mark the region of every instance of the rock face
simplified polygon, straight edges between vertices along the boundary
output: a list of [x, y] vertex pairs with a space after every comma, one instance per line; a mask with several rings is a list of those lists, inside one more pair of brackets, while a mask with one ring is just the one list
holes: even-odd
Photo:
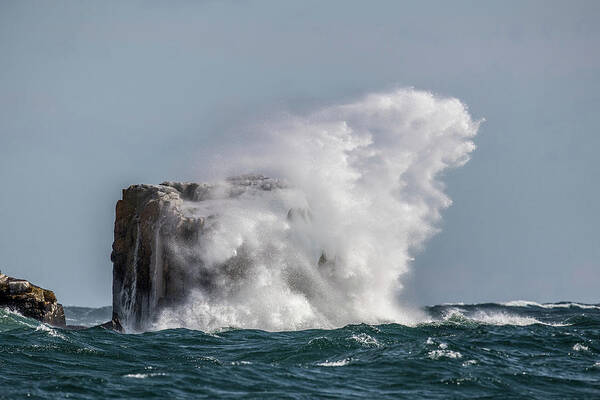
[[[128, 330], [144, 330], [162, 308], [183, 301], [191, 288], [202, 286], [209, 289], [214, 278], [209, 271], [203, 270], [201, 258], [192, 252], [177, 250], [188, 248], [187, 244], [198, 241], [205, 232], [205, 224], [216, 217], [201, 207], [215, 198], [222, 199], [233, 198], [249, 190], [269, 191], [285, 187], [282, 182], [261, 176], [243, 176], [228, 179], [225, 184], [208, 184], [165, 182], [159, 185], [133, 185], [123, 191], [122, 199], [117, 202], [113, 248], [111, 259], [113, 263], [113, 325], [121, 323]], [[191, 265], [198, 273], [191, 277], [186, 271]]]
[[55, 294], [50, 290], [44, 289], [34, 285], [26, 280], [16, 279], [0, 273], [0, 306], [5, 307], [18, 312], [25, 316], [59, 327], [66, 327], [66, 324], [63, 306], [57, 302]]

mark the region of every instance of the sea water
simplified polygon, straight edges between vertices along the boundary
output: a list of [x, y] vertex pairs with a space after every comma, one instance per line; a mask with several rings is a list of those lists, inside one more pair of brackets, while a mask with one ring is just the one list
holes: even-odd
[[[511, 302], [503, 304], [448, 304], [423, 308], [423, 321], [412, 324], [350, 325], [337, 329], [318, 329], [275, 332], [229, 328], [207, 332], [183, 329], [173, 329], [131, 334], [122, 334], [100, 328], [73, 331], [51, 327], [8, 311], [0, 311], [0, 399], [32, 398], [36, 399], [63, 398], [88, 399], [124, 398], [133, 399], [205, 398], [307, 399], [312, 398], [347, 399], [424, 398], [428, 399], [481, 398], [508, 399], [600, 399], [600, 305], [571, 303], [541, 304], [530, 302]], [[110, 318], [110, 307], [99, 309], [67, 307], [66, 313], [69, 324], [92, 325]]]

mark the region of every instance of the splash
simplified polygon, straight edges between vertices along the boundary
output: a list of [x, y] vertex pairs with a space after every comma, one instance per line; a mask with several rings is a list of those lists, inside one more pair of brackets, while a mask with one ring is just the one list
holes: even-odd
[[402, 287], [402, 276], [408, 271], [413, 256], [436, 231], [441, 211], [451, 204], [440, 177], [443, 170], [464, 165], [475, 146], [472, 141], [480, 123], [472, 120], [465, 106], [456, 98], [442, 98], [427, 92], [412, 90], [397, 90], [392, 92], [371, 94], [354, 103], [331, 106], [303, 116], [290, 115], [256, 126], [246, 133], [242, 144], [229, 148], [220, 156], [228, 162], [219, 172], [224, 178], [245, 171], [255, 171], [286, 182], [277, 190], [247, 190], [235, 197], [217, 197], [188, 207], [188, 212], [216, 217], [207, 219], [208, 228], [201, 241], [176, 248], [176, 252], [192, 252], [202, 259], [202, 265], [217, 274], [228, 264], [228, 273], [210, 284], [212, 288], [192, 290], [185, 305], [164, 309], [155, 324], [154, 329], [184, 327], [209, 331], [224, 327], [255, 328], [269, 330], [287, 330], [340, 327], [350, 323], [410, 322], [411, 317], [398, 305], [397, 296]]

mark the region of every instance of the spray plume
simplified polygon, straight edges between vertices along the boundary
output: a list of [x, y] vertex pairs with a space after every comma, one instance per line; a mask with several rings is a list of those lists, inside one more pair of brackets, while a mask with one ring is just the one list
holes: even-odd
[[[223, 155], [227, 162], [223, 176], [241, 171], [255, 171], [280, 180], [278, 190], [248, 190], [235, 197], [217, 196], [194, 206], [194, 213], [217, 216], [209, 220], [207, 232], [197, 244], [175, 247], [174, 252], [192, 252], [202, 259], [202, 265], [221, 277], [213, 282], [210, 291], [199, 289], [191, 292], [185, 305], [164, 309], [154, 328], [185, 327], [207, 331], [229, 326], [273, 330], [337, 327], [352, 323], [410, 322], [397, 300], [403, 275], [409, 270], [412, 257], [437, 230], [441, 210], [451, 205], [439, 176], [445, 169], [463, 165], [475, 147], [472, 141], [480, 122], [473, 121], [464, 105], [456, 98], [442, 98], [420, 90], [404, 89], [385, 93], [370, 94], [355, 103], [331, 106], [304, 116], [289, 115], [253, 128], [251, 139], [244, 145], [228, 149]], [[244, 261], [233, 269], [233, 259]], [[229, 265], [226, 273], [222, 270], [225, 263]]]

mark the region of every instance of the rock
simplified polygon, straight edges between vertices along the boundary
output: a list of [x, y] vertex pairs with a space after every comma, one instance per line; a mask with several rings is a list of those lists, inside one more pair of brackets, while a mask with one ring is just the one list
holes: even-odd
[[105, 329], [112, 330], [118, 332], [124, 332], [124, 330], [120, 323], [118, 319], [119, 318], [114, 316], [112, 320], [98, 326]]
[[[179, 251], [191, 248], [188, 244], [198, 241], [205, 232], [207, 223], [213, 221], [216, 216], [204, 211], [197, 211], [205, 202], [237, 197], [249, 191], [271, 191], [287, 187], [283, 182], [258, 175], [246, 175], [227, 179], [225, 183], [215, 184], [164, 182], [159, 185], [133, 185], [123, 191], [122, 198], [117, 203], [111, 259], [113, 263], [113, 320], [106, 326], [138, 330], [146, 329], [163, 307], [182, 302], [192, 288], [203, 287], [209, 290], [215, 278], [215, 272], [204, 267], [199, 256], [192, 251]], [[240, 257], [233, 257], [228, 268], [234, 270]], [[300, 216], [307, 218], [307, 214], [303, 211]], [[188, 272], [193, 268], [194, 274]]]
[[9, 277], [0, 273], [0, 307], [5, 307], [11, 310], [16, 311], [26, 317], [32, 318], [51, 325], [59, 327], [66, 327], [66, 324], [63, 306], [57, 302], [56, 296], [52, 291], [38, 287], [25, 280]]
[[8, 282], [9, 292], [11, 295], [23, 294], [29, 292], [31, 289], [31, 285], [29, 282], [25, 281], [20, 281], [16, 280], [14, 281], [10, 281]]

